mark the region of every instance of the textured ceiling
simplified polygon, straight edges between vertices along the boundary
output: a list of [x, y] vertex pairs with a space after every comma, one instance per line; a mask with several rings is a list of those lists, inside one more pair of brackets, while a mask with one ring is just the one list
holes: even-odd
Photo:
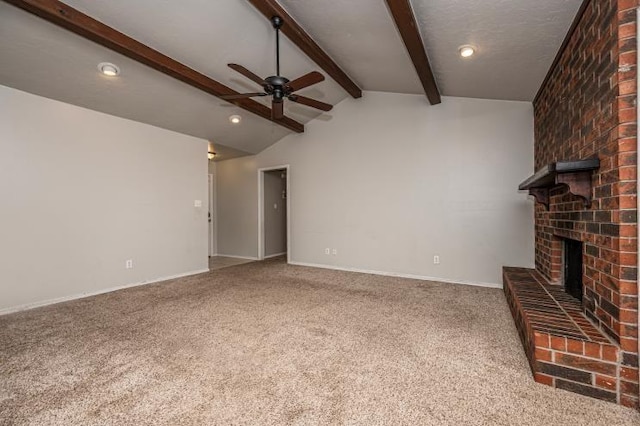
[[344, 70], [350, 76], [366, 90], [402, 93], [423, 93], [421, 83], [384, 0], [326, 0], [322, 1], [312, 0], [279, 0], [283, 6], [310, 34]]
[[[291, 132], [283, 128], [162, 74], [5, 3], [0, 3], [0, 84], [81, 106], [207, 139], [243, 152], [257, 153]], [[411, 0], [442, 95], [532, 101], [580, 5], [582, 0]], [[274, 74], [274, 34], [269, 22], [245, 0], [65, 0], [68, 4], [134, 38], [240, 92], [257, 91], [258, 87], [226, 66], [230, 62], [242, 64], [260, 76]], [[281, 0], [282, 4], [332, 58], [365, 90], [422, 94], [423, 90], [400, 36], [383, 0]], [[290, 79], [320, 68], [283, 36], [282, 43], [282, 73]], [[333, 80], [328, 80], [299, 93], [333, 104], [349, 96]], [[331, 120], [331, 112], [319, 115], [317, 110], [295, 104], [286, 108], [287, 115], [303, 123], [315, 118]], [[114, 80], [98, 74], [97, 63], [110, 60], [121, 67], [122, 75]], [[460, 59], [457, 50], [461, 44], [472, 44], [478, 47], [478, 54], [467, 60]], [[243, 115], [242, 125], [232, 126], [227, 119], [232, 114]]]
[[[583, 0], [412, 0], [412, 4], [440, 90], [444, 95], [453, 96], [529, 101], [534, 98]], [[469, 44], [477, 47], [477, 54], [467, 59], [461, 58], [458, 53], [459, 46]]]
[[[583, 0], [411, 0], [414, 11], [440, 91], [442, 95], [512, 100], [532, 100], [546, 74]], [[384, 0], [280, 0], [283, 5], [310, 33], [323, 48], [366, 90], [406, 93], [424, 93], [406, 49], [398, 33]], [[474, 57], [464, 60], [458, 55], [458, 47], [465, 44], [472, 44], [479, 49]]]

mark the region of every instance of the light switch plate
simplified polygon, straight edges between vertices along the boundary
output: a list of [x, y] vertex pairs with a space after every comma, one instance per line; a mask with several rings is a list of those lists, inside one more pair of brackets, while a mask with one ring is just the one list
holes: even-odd
[[202, 207], [202, 201], [200, 200], [195, 200], [194, 203], [194, 207]]

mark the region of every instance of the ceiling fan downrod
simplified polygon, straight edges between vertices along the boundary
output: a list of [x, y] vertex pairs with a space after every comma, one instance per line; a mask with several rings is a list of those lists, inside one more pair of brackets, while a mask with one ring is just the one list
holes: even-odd
[[279, 31], [283, 24], [282, 18], [278, 16], [273, 16], [271, 19], [272, 25], [276, 31], [276, 76], [280, 76], [280, 61], [279, 40]]

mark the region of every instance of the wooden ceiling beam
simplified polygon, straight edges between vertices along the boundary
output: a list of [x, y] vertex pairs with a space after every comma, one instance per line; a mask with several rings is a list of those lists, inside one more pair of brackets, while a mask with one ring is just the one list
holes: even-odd
[[362, 95], [362, 91], [358, 86], [329, 56], [309, 35], [287, 12], [276, 0], [248, 0], [251, 4], [269, 20], [274, 16], [278, 16], [282, 18], [284, 23], [280, 31], [308, 56], [312, 60], [319, 66], [335, 81], [349, 93], [354, 98], [360, 98]]
[[[238, 92], [211, 78], [159, 52], [89, 16], [57, 0], [3, 0], [6, 2], [36, 15], [47, 21], [62, 27], [74, 33], [141, 63], [216, 97], [239, 94]], [[239, 99], [227, 101], [245, 110], [282, 126], [297, 133], [304, 132], [304, 125], [288, 117], [277, 120], [271, 120], [271, 109], [251, 99]]]
[[441, 103], [441, 98], [428, 58], [411, 5], [409, 0], [385, 0], [417, 72], [429, 102], [433, 105]]

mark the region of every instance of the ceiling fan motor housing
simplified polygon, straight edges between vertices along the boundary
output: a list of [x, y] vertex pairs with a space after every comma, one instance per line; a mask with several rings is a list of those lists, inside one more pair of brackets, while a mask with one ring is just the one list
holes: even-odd
[[279, 101], [290, 94], [291, 90], [287, 90], [286, 86], [290, 80], [284, 77], [280, 76], [270, 76], [265, 79], [265, 85], [263, 86], [266, 93], [273, 95], [274, 100]]

